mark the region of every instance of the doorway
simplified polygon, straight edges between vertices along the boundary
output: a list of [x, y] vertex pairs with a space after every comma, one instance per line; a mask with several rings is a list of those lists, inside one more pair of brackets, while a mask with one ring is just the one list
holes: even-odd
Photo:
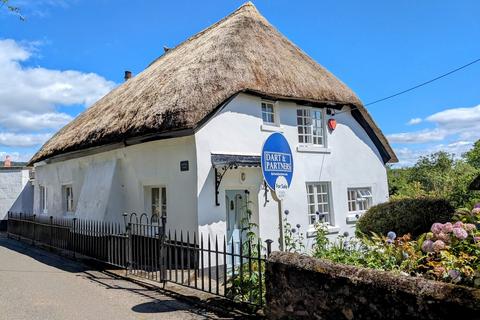
[[248, 218], [249, 200], [248, 198], [249, 194], [249, 190], [226, 190], [225, 193], [226, 215], [227, 229], [227, 241], [230, 247], [234, 244], [236, 248], [240, 243], [240, 239], [245, 240], [246, 238], [246, 229], [248, 222]]

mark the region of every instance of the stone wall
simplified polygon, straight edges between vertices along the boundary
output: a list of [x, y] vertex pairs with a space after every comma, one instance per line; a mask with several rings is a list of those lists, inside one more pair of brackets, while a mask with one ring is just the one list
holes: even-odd
[[335, 320], [352, 319], [480, 319], [480, 290], [414, 277], [397, 275], [393, 273], [342, 265], [297, 254], [281, 252], [273, 252], [269, 258], [266, 273], [267, 299], [266, 316], [271, 319], [330, 319]]

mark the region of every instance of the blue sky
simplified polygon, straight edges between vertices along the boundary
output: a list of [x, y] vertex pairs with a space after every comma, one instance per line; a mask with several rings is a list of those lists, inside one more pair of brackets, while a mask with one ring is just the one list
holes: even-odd
[[[0, 11], [0, 158], [8, 153], [18, 160], [27, 160], [50, 135], [89, 105], [123, 80], [123, 71], [128, 69], [137, 74], [163, 52], [163, 46], [173, 47], [236, 9], [244, 1], [152, 1], [102, 0], [97, 1], [75, 0], [10, 0], [11, 4], [21, 8], [26, 21], [22, 21], [5, 10]], [[261, 13], [286, 36], [353, 89], [365, 104], [432, 78], [480, 57], [480, 0], [449, 1], [428, 0], [418, 1], [304, 1], [267, 0], [254, 2]], [[442, 150], [462, 154], [480, 135], [480, 62], [468, 68], [420, 89], [369, 107], [369, 111], [392, 143], [403, 165], [410, 165], [422, 154]]]

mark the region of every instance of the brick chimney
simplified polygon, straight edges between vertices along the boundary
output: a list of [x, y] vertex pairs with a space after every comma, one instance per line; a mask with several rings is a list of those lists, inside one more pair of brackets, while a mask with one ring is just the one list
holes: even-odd
[[132, 76], [132, 72], [130, 71], [125, 71], [124, 78], [125, 81], [129, 80]]
[[5, 158], [4, 165], [4, 167], [10, 167], [12, 166], [11, 161], [11, 159], [9, 155], [8, 154]]

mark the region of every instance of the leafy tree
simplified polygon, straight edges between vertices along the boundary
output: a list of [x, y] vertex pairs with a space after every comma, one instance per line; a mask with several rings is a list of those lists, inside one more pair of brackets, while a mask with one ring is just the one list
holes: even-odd
[[19, 19], [23, 21], [25, 20], [25, 18], [21, 13], [21, 12], [20, 8], [15, 6], [11, 5], [9, 0], [0, 0], [0, 9], [6, 8], [9, 11], [17, 16], [18, 16]]
[[408, 168], [388, 169], [389, 187], [389, 191], [392, 199], [413, 198], [424, 197], [426, 196], [447, 199], [454, 207], [459, 208], [471, 207], [474, 203], [480, 201], [480, 194], [468, 189], [470, 183], [480, 172], [480, 141], [477, 141], [472, 149], [466, 153], [459, 159], [454, 159], [453, 155], [442, 151], [421, 157], [414, 166]]
[[480, 169], [480, 140], [476, 141], [472, 149], [464, 154], [463, 153], [463, 157], [467, 163], [477, 169]]

